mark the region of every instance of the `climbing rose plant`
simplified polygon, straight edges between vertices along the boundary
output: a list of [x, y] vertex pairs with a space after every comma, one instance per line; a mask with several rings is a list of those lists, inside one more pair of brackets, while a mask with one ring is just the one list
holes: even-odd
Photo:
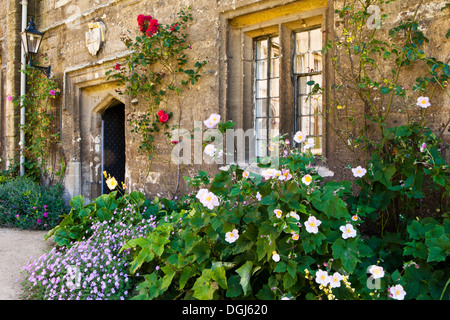
[[119, 93], [144, 100], [147, 105], [144, 113], [130, 115], [129, 122], [133, 127], [132, 131], [140, 136], [141, 140], [139, 148], [142, 152], [147, 152], [151, 161], [153, 154], [156, 134], [163, 129], [170, 139], [169, 126], [169, 121], [173, 116], [175, 108], [178, 118], [171, 128], [179, 126], [181, 119], [181, 97], [186, 87], [194, 85], [201, 76], [200, 72], [207, 61], [194, 60], [190, 57], [191, 45], [187, 42], [188, 34], [182, 32], [193, 19], [188, 7], [177, 14], [177, 20], [171, 24], [164, 25], [152, 16], [140, 14], [137, 19], [140, 34], [133, 40], [127, 36], [122, 39], [131, 53], [122, 64], [118, 64], [106, 73], [111, 78], [116, 79], [125, 89]]

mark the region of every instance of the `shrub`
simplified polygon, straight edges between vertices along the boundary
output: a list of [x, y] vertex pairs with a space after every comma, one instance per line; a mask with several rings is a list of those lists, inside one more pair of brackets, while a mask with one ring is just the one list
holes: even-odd
[[[358, 194], [350, 181], [324, 181], [312, 166], [314, 159], [310, 152], [300, 152], [300, 148], [291, 150], [280, 138], [283, 157], [280, 162], [280, 170], [265, 168], [261, 175], [241, 170], [235, 166], [219, 173], [211, 180], [204, 171], [189, 181], [198, 188], [196, 194], [187, 199], [189, 207], [182, 210], [168, 211], [166, 216], [151, 233], [145, 237], [128, 241], [121, 250], [132, 250], [134, 257], [129, 272], [145, 274], [144, 279], [138, 286], [139, 293], [134, 299], [324, 299], [405, 299], [447, 297], [445, 282], [450, 272], [447, 261], [450, 252], [446, 242], [449, 236], [449, 215], [440, 215], [432, 225], [441, 225], [433, 233], [427, 219], [421, 236], [410, 234], [417, 224], [415, 216], [407, 213], [416, 206], [407, 199], [416, 199], [411, 192], [422, 191], [418, 186], [413, 190], [400, 191], [388, 189], [406, 172], [415, 164], [406, 161], [398, 163], [388, 176], [374, 154], [367, 168], [352, 168], [358, 186], [363, 188]], [[405, 201], [411, 206], [398, 207], [397, 217], [403, 217], [402, 229], [364, 233], [365, 221], [376, 220], [380, 207], [367, 200], [367, 188], [371, 190], [373, 200], [388, 190], [397, 192], [388, 199]], [[447, 174], [449, 168], [438, 154], [436, 147], [430, 144], [429, 149], [434, 156], [421, 158], [423, 174], [431, 176], [432, 187], [442, 189], [446, 184], [439, 178]], [[398, 132], [406, 128], [389, 128], [390, 132]], [[398, 135], [397, 140], [407, 141], [408, 137]], [[439, 159], [439, 172], [435, 171], [436, 159]], [[415, 251], [417, 245], [422, 251], [419, 257]], [[423, 279], [431, 280], [423, 289]], [[377, 186], [382, 181], [385, 189]]]
[[125, 299], [131, 294], [135, 278], [128, 276], [127, 269], [129, 262], [126, 253], [118, 253], [126, 240], [142, 236], [148, 233], [155, 225], [155, 217], [150, 217], [146, 219], [136, 219], [136, 208], [130, 205], [123, 208], [114, 210], [111, 217], [108, 221], [93, 221], [90, 228], [92, 234], [81, 238], [70, 247], [55, 247], [49, 252], [41, 256], [23, 268], [26, 275], [23, 285], [28, 293], [27, 299], [53, 299], [70, 300], [80, 299], [84, 300], [99, 299], [112, 300]]
[[56, 226], [61, 220], [61, 216], [69, 210], [62, 199], [63, 189], [62, 185], [46, 186], [35, 183], [30, 177], [18, 177], [11, 178], [0, 184], [0, 225], [6, 227], [15, 227], [23, 229], [48, 230]]

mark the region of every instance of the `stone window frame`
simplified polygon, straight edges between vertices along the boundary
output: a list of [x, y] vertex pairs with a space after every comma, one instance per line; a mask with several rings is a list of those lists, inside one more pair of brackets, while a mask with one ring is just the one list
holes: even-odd
[[[319, 27], [326, 30], [330, 22], [329, 11], [326, 3], [310, 10], [277, 15], [272, 19], [239, 25], [242, 16], [257, 14], [261, 11], [261, 16], [270, 16], [267, 12], [281, 11], [290, 4], [296, 4], [300, 1], [293, 1], [289, 3], [277, 6], [269, 5], [265, 8], [261, 6], [249, 6], [238, 8], [222, 13], [222, 22], [221, 69], [224, 75], [221, 79], [220, 102], [220, 112], [227, 120], [231, 120], [236, 123], [236, 127], [244, 130], [253, 129], [255, 117], [254, 110], [254, 56], [254, 40], [264, 36], [275, 35], [279, 36], [281, 45], [280, 77], [280, 117], [279, 122], [280, 134], [288, 134], [289, 138], [292, 138], [296, 128], [295, 120], [296, 116], [295, 107], [296, 100], [295, 95], [295, 76], [293, 72], [294, 46], [294, 33], [301, 31]], [[323, 121], [322, 142], [322, 156], [326, 156], [327, 130], [326, 121]], [[323, 85], [327, 87], [327, 62], [324, 55], [322, 63]], [[324, 31], [321, 44], [325, 45], [328, 35]], [[326, 106], [327, 97], [323, 95], [323, 106]], [[248, 145], [246, 145], [246, 154], [249, 154]]]

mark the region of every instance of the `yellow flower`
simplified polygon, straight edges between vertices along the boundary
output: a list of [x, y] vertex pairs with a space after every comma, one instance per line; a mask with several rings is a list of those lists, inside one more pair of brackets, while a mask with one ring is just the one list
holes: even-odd
[[107, 172], [105, 171], [103, 171], [103, 174], [106, 179], [107, 177]]
[[337, 109], [344, 109], [345, 107], [346, 106], [339, 105], [338, 104]]
[[117, 180], [113, 177], [108, 179], [107, 178], [106, 183], [107, 185], [110, 190], [114, 190], [117, 186], [118, 184]]

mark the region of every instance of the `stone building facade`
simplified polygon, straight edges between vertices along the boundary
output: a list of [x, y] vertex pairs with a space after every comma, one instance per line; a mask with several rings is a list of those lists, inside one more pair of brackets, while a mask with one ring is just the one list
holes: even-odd
[[[219, 113], [222, 118], [236, 122], [235, 128], [263, 130], [272, 125], [290, 136], [305, 122], [315, 139], [317, 151], [327, 158], [327, 167], [338, 176], [345, 164], [354, 160], [339, 145], [338, 140], [324, 122], [312, 116], [300, 120], [293, 107], [299, 100], [308, 80], [315, 79], [330, 87], [335, 79], [329, 57], [319, 53], [323, 45], [341, 35], [342, 30], [336, 23], [335, 8], [344, 6], [346, 0], [62, 0], [28, 0], [28, 18], [33, 16], [38, 30], [45, 33], [40, 51], [48, 58], [40, 63], [51, 65], [52, 77], [59, 83], [61, 94], [58, 99], [60, 140], [59, 147], [55, 154], [56, 165], [63, 156], [66, 166], [63, 182], [68, 199], [80, 193], [91, 199], [104, 192], [102, 171], [111, 157], [106, 146], [109, 142], [121, 149], [124, 181], [130, 190], [139, 190], [149, 194], [173, 195], [178, 179], [177, 166], [169, 162], [171, 147], [158, 144], [159, 159], [147, 168], [147, 155], [140, 153], [130, 127], [125, 124], [123, 136], [107, 137], [108, 111], [119, 110], [113, 118], [126, 124], [126, 114], [141, 112], [146, 102], [118, 94], [117, 84], [104, 74], [130, 53], [121, 39], [124, 34], [134, 38], [139, 33], [135, 18], [140, 14], [152, 15], [164, 24], [171, 24], [180, 8], [190, 6], [194, 20], [188, 30], [193, 57], [207, 61], [199, 82], [184, 94], [181, 127], [192, 128], [194, 121], [203, 121], [212, 113]], [[16, 0], [1, 0], [0, 14], [0, 130], [2, 163], [5, 168], [12, 159], [17, 159], [18, 133], [19, 124], [18, 111], [8, 99], [10, 95], [19, 93], [21, 43], [20, 37], [23, 2]], [[431, 40], [426, 47], [430, 55], [448, 63], [450, 48], [445, 35], [450, 26], [450, 10], [441, 10], [446, 1], [424, 0], [419, 11], [423, 18], [425, 35]], [[438, 131], [450, 116], [449, 98], [440, 93], [435, 99], [437, 107], [428, 114], [430, 126]], [[386, 21], [386, 27], [408, 17], [420, 0], [401, 0], [389, 5], [390, 20]], [[183, 165], [182, 176], [192, 176], [199, 169], [216, 170], [218, 165]], [[310, 58], [306, 70], [296, 71], [297, 59]], [[446, 128], [442, 137], [448, 142], [450, 134]], [[325, 106], [329, 97], [321, 97]], [[270, 117], [264, 112], [270, 109]]]

